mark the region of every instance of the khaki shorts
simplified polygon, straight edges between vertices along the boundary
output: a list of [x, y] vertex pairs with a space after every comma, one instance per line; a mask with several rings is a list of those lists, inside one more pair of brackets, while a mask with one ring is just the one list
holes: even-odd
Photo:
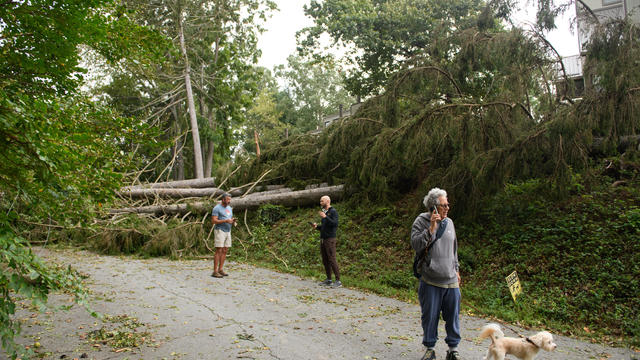
[[214, 246], [217, 247], [231, 247], [231, 232], [227, 232], [220, 230], [218, 230], [214, 229]]

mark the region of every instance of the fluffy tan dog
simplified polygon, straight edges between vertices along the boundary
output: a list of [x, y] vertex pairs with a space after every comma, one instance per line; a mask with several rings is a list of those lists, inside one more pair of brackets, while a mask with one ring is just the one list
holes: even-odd
[[541, 348], [547, 351], [553, 351], [557, 346], [553, 341], [553, 337], [549, 332], [543, 331], [525, 339], [511, 338], [505, 337], [499, 325], [495, 324], [488, 324], [481, 329], [480, 338], [482, 339], [490, 337], [492, 342], [489, 347], [485, 360], [503, 360], [507, 354], [511, 354], [520, 359], [527, 360], [533, 360]]

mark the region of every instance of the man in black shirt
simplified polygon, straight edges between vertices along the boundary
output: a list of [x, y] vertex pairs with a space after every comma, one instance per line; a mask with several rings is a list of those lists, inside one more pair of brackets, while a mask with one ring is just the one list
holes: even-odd
[[[320, 226], [313, 222], [311, 226], [320, 231], [321, 242], [320, 245], [323, 263], [327, 278], [319, 284], [336, 288], [342, 286], [340, 278], [339, 270], [336, 259], [336, 243], [337, 241], [336, 234], [338, 226], [338, 212], [330, 205], [331, 201], [328, 195], [320, 198], [320, 204], [322, 209], [319, 213], [322, 219]], [[335, 277], [335, 282], [332, 282], [331, 277], [332, 270]]]

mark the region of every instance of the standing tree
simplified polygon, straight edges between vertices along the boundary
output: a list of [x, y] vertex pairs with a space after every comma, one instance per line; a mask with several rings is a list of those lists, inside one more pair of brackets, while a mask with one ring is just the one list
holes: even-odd
[[346, 91], [339, 71], [333, 61], [320, 61], [307, 60], [291, 54], [288, 58], [288, 67], [280, 66], [277, 70], [276, 75], [284, 80], [286, 87], [292, 98], [296, 113], [295, 132], [305, 132], [316, 128], [321, 125], [322, 117], [338, 111], [340, 106], [347, 107], [355, 101]]
[[[151, 174], [145, 175], [148, 180], [161, 175], [168, 162], [171, 168], [182, 151], [191, 152], [193, 161], [186, 164], [192, 166], [195, 177], [210, 176], [214, 162], [226, 161], [235, 142], [234, 131], [240, 127], [245, 119], [245, 112], [257, 91], [256, 86], [259, 75], [253, 67], [260, 53], [257, 49], [257, 34], [262, 30], [260, 23], [275, 6], [271, 0], [240, 0], [236, 1], [210, 0], [205, 1], [183, 0], [156, 0], [152, 2], [129, 0], [128, 5], [135, 10], [140, 24], [153, 26], [174, 41], [174, 48], [166, 54], [167, 62], [152, 73], [141, 71], [135, 62], [113, 70], [117, 74], [127, 73], [150, 96], [139, 109], [140, 113], [148, 112], [148, 121], [170, 134], [170, 140], [175, 143], [172, 151], [166, 153]], [[183, 141], [187, 122], [191, 132], [191, 146], [184, 149], [178, 143]], [[157, 154], [148, 154], [149, 159], [155, 158]]]
[[[301, 44], [304, 50], [320, 55], [324, 53], [319, 41], [321, 34], [328, 34], [333, 42], [332, 46], [341, 45], [346, 49], [346, 61], [349, 66], [345, 75], [347, 88], [352, 95], [364, 96], [378, 93], [382, 88], [391, 74], [398, 70], [403, 62], [421, 52], [429, 44], [441, 41], [453, 32], [475, 25], [475, 16], [481, 8], [482, 0], [454, 0], [450, 1], [432, 0], [364, 0], [355, 2], [351, 0], [331, 0], [323, 1], [313, 0], [305, 9], [305, 13], [314, 19], [315, 25], [301, 31]], [[440, 54], [431, 54], [437, 58]]]
[[195, 110], [195, 106], [193, 92], [191, 82], [191, 68], [185, 42], [182, 1], [177, 1], [175, 4], [176, 8], [175, 15], [177, 19], [180, 49], [183, 57], [182, 59], [182, 63], [184, 67], [184, 79], [186, 94], [186, 98], [193, 140], [194, 166], [195, 178], [199, 179], [204, 178], [204, 174], [199, 132], [198, 123]]
[[12, 319], [16, 306], [14, 299], [18, 296], [31, 301], [41, 308], [45, 305], [49, 292], [62, 288], [76, 295], [76, 302], [85, 302], [85, 295], [72, 271], [48, 266], [35, 256], [21, 235], [30, 233], [33, 223], [64, 227], [84, 222], [95, 213], [95, 204], [107, 201], [119, 183], [120, 175], [115, 170], [128, 170], [127, 156], [121, 156], [121, 146], [133, 136], [145, 137], [145, 129], [133, 119], [120, 118], [78, 93], [85, 70], [80, 65], [79, 46], [91, 47], [111, 63], [116, 63], [126, 55], [141, 63], [157, 59], [157, 52], [148, 50], [165, 42], [155, 32], [136, 26], [122, 8], [109, 0], [67, 0], [57, 1], [36, 0], [32, 1], [9, 1], [0, 6], [0, 68], [4, 69], [0, 75], [0, 172], [0, 337], [3, 347], [12, 358], [16, 358], [21, 349], [12, 341], [20, 325]]

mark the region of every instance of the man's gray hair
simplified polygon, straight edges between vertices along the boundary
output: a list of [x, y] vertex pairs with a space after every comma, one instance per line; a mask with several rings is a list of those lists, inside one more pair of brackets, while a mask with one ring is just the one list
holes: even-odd
[[439, 205], [439, 201], [440, 197], [447, 197], [447, 192], [444, 190], [436, 187], [436, 188], [431, 189], [425, 197], [424, 196], [423, 202], [424, 206], [430, 211], [432, 210], [434, 206]]
[[223, 193], [221, 198], [224, 199], [222, 198], [227, 198], [227, 197], [231, 198], [232, 197], [231, 194], [227, 193]]

